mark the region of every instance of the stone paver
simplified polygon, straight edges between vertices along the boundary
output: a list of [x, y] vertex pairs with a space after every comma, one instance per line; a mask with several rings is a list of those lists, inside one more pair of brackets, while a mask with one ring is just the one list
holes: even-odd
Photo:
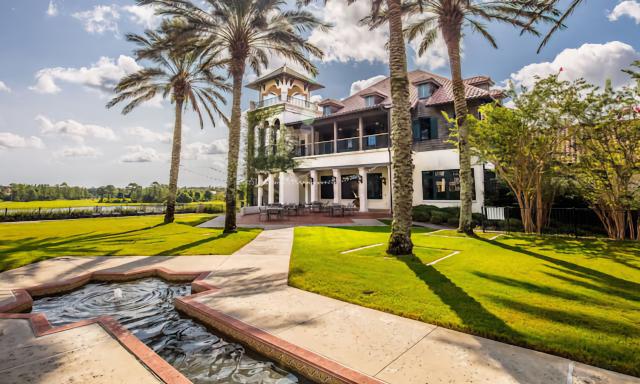
[[139, 384], [160, 383], [161, 381], [141, 364], [101, 327], [96, 323], [36, 338], [31, 329], [28, 320], [18, 319], [1, 319], [0, 324], [0, 349], [2, 356], [0, 363], [0, 383], [4, 384], [21, 383], [76, 383], [117, 384], [135, 383]]

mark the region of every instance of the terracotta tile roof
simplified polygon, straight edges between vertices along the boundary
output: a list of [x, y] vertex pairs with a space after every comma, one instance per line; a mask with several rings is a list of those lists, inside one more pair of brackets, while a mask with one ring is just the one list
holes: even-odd
[[[364, 95], [375, 93], [385, 96], [379, 105], [387, 106], [391, 105], [390, 84], [389, 76], [388, 77], [340, 101], [345, 106], [336, 113], [329, 116], [334, 116], [344, 114], [358, 110], [368, 109], [365, 105]], [[408, 73], [410, 84], [417, 84], [431, 80], [441, 85], [430, 97], [424, 101], [425, 105], [440, 105], [454, 102], [453, 101], [452, 83], [450, 79], [428, 72], [420, 70], [416, 70]], [[490, 78], [486, 76], [477, 76], [464, 80], [466, 99], [491, 98], [501, 97], [501, 92], [492, 90], [488, 91], [471, 85], [487, 81], [491, 82]], [[410, 96], [410, 104], [413, 108], [418, 101], [417, 87], [409, 86]]]

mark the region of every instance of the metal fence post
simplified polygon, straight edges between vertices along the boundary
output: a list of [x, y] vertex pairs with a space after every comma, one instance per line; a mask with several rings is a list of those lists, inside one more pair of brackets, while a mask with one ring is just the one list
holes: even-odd
[[507, 233], [510, 233], [510, 207], [505, 207], [506, 211], [506, 215], [507, 229]]
[[486, 231], [485, 224], [486, 206], [483, 206], [481, 210], [482, 215], [481, 216], [481, 222], [483, 233], [487, 232]]

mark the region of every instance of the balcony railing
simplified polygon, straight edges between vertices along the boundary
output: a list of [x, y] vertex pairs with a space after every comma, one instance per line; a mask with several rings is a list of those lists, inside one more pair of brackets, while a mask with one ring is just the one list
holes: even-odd
[[363, 150], [375, 149], [382, 148], [387, 148], [389, 143], [389, 133], [381, 133], [378, 134], [363, 136]]
[[338, 139], [337, 142], [337, 152], [345, 152], [358, 151], [359, 149], [359, 137], [351, 137], [353, 138]]
[[315, 145], [314, 150], [314, 154], [317, 155], [329, 154], [334, 153], [334, 149], [333, 145], [334, 143], [331, 139], [331, 141], [316, 142]]
[[251, 108], [249, 109], [257, 109], [267, 107], [278, 104], [282, 102], [280, 98], [276, 96], [274, 97], [267, 98], [257, 102], [252, 102]]
[[[253, 110], [267, 107], [283, 103], [282, 99], [278, 96], [273, 96], [275, 97], [270, 97], [257, 102], [250, 102], [250, 109]], [[294, 97], [288, 96], [286, 103], [302, 108], [316, 111], [318, 108], [317, 104], [306, 100]]]
[[304, 99], [288, 96], [286, 101], [290, 104], [303, 108], [308, 109], [317, 110], [318, 108], [317, 104]]

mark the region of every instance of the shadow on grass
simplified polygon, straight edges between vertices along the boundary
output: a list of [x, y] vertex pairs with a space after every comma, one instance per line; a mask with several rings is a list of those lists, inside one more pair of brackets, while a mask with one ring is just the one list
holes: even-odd
[[171, 256], [180, 253], [189, 249], [221, 239], [228, 237], [231, 234], [225, 233], [221, 233], [215, 236], [209, 237], [185, 244], [157, 253], [155, 256]]

